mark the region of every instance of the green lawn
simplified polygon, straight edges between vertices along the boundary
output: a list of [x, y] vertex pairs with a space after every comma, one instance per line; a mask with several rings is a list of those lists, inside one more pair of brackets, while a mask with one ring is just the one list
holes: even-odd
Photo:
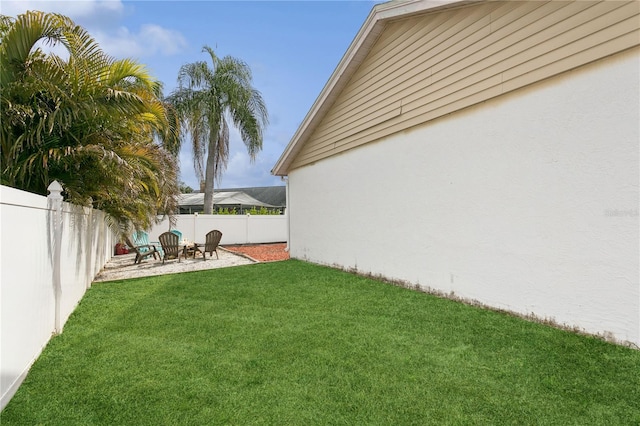
[[51, 341], [0, 418], [1, 425], [178, 425], [249, 424], [288, 425], [508, 424], [607, 425], [640, 424], [640, 352], [586, 337], [316, 265], [291, 261], [96, 284], [90, 289], [60, 335]]

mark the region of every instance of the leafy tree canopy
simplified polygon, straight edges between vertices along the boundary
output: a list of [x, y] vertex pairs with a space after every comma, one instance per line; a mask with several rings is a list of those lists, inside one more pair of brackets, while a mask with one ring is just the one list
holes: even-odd
[[[91, 205], [104, 211], [124, 229], [150, 227], [156, 215], [175, 211], [178, 192], [176, 155], [179, 148], [180, 121], [171, 105], [163, 101], [161, 84], [150, 75], [144, 66], [129, 59], [116, 59], [106, 55], [87, 32], [67, 17], [57, 14], [30, 11], [15, 18], [0, 15], [0, 115], [0, 177], [2, 184], [44, 195], [50, 182], [56, 180], [63, 184], [67, 200], [82, 205]], [[39, 46], [43, 44], [61, 44], [69, 52], [66, 58], [44, 52]]]
[[194, 192], [193, 188], [192, 188], [184, 182], [182, 181], [180, 181], [179, 186], [180, 192], [184, 194], [188, 193], [192, 193]]

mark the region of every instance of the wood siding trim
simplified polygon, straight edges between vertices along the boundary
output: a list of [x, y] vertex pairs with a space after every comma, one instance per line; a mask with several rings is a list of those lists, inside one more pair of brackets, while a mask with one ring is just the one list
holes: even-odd
[[300, 167], [429, 121], [625, 50], [640, 45], [640, 1], [592, 2], [588, 1], [512, 2], [474, 3], [465, 7], [390, 21], [369, 52], [293, 160], [288, 169]]

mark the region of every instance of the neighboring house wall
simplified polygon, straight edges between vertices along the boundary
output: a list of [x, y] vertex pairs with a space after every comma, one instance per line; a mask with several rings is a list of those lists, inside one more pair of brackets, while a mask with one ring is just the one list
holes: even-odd
[[0, 238], [0, 408], [5, 407], [56, 328], [54, 273], [59, 269], [61, 290], [59, 317], [60, 325], [64, 324], [97, 274], [111, 256], [116, 239], [106, 222], [104, 213], [96, 210], [84, 209], [64, 202], [62, 208], [62, 234], [60, 248], [60, 269], [54, 268], [54, 212], [47, 198], [12, 188], [0, 186], [0, 213], [2, 232]]
[[387, 23], [373, 47], [339, 95], [328, 113], [319, 124], [294, 160], [292, 167], [296, 168], [393, 134], [580, 66], [639, 44], [640, 2], [543, 1], [507, 1], [465, 5], [449, 10], [438, 10], [417, 16], [402, 17]]
[[634, 48], [533, 85], [315, 163], [289, 171], [290, 250], [293, 257], [419, 284], [423, 287], [525, 315], [532, 315], [640, 346], [639, 181], [640, 49]]

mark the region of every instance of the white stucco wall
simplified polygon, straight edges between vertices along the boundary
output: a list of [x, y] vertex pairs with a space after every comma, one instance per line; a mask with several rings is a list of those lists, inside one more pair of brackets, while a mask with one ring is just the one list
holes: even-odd
[[640, 345], [639, 229], [640, 51], [635, 49], [441, 119], [429, 124], [290, 172], [290, 244], [292, 257], [349, 268], [409, 282], [522, 314], [531, 314], [591, 332]]

